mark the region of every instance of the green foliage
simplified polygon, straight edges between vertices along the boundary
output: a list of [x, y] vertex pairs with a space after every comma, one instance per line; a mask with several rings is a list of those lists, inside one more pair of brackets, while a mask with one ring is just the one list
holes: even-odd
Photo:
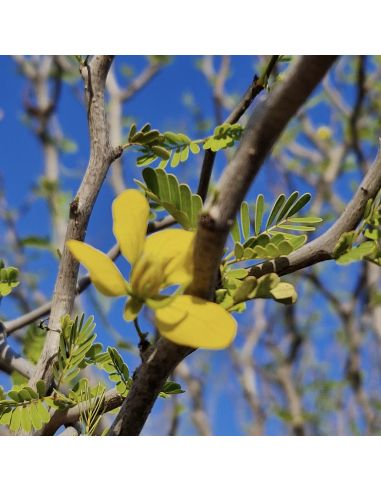
[[[230, 262], [258, 259], [270, 259], [289, 254], [303, 245], [307, 239], [306, 235], [299, 232], [310, 232], [316, 229], [315, 225], [323, 220], [318, 217], [300, 217], [295, 215], [309, 202], [311, 196], [308, 192], [299, 197], [299, 193], [295, 191], [288, 198], [282, 193], [275, 201], [268, 215], [266, 222], [264, 220], [265, 204], [263, 194], [258, 195], [254, 209], [253, 221], [251, 217], [248, 202], [242, 202], [239, 217], [235, 221], [231, 230], [231, 236], [235, 244], [232, 254], [237, 259]], [[250, 235], [253, 227], [254, 235]]]
[[135, 180], [135, 181], [146, 193], [149, 198], [169, 212], [173, 216], [176, 221], [186, 229], [191, 230], [196, 228], [202, 207], [202, 200], [200, 196], [192, 193], [188, 185], [179, 183], [175, 175], [166, 173], [163, 169], [158, 169], [146, 168], [142, 173], [145, 183]]
[[[103, 348], [102, 344], [94, 344], [86, 355], [86, 364], [95, 364], [101, 369], [105, 371], [108, 375], [109, 380], [114, 384], [119, 394], [126, 397], [132, 385], [133, 380], [130, 374], [128, 366], [126, 365], [117, 349], [109, 346], [106, 351], [102, 352]], [[174, 394], [179, 394], [184, 392], [179, 384], [168, 380], [164, 385], [162, 390], [159, 395], [164, 398]]]
[[187, 161], [191, 154], [199, 154], [201, 144], [204, 150], [209, 149], [215, 152], [233, 146], [235, 142], [239, 140], [242, 134], [243, 128], [238, 124], [225, 124], [215, 127], [213, 135], [203, 139], [193, 140], [183, 133], [176, 133], [169, 131], [162, 133], [158, 130], [152, 129], [149, 123], [145, 124], [138, 132], [135, 122], [130, 128], [126, 143], [123, 147], [125, 148], [134, 146], [138, 147], [138, 151], [141, 155], [137, 159], [137, 166], [147, 166], [159, 160], [158, 167], [165, 168], [169, 162], [171, 167], [175, 168], [181, 163]]
[[14, 288], [18, 286], [20, 282], [19, 283], [18, 276], [19, 272], [17, 268], [13, 267], [5, 267], [4, 262], [0, 259], [0, 296], [6, 296], [10, 294]]
[[235, 311], [242, 312], [245, 308], [244, 303], [249, 300], [256, 298], [269, 298], [283, 304], [291, 304], [297, 301], [297, 295], [292, 284], [282, 282], [277, 274], [273, 273], [267, 274], [257, 279], [257, 278], [248, 274], [247, 270], [243, 269], [237, 269], [233, 270], [222, 270], [222, 288], [218, 289], [216, 293], [216, 301], [229, 311]]
[[107, 372], [109, 378], [114, 384], [119, 394], [126, 396], [132, 384], [132, 379], [130, 376], [128, 367], [123, 360], [116, 348], [108, 347], [106, 352], [101, 352], [102, 347], [99, 343], [96, 349], [97, 353], [93, 354], [93, 360], [100, 368]]
[[167, 381], [164, 385], [161, 392], [160, 391], [159, 396], [163, 398], [167, 398], [172, 395], [186, 393], [184, 392], [186, 391], [182, 390], [181, 385], [173, 381]]
[[90, 387], [87, 379], [83, 378], [77, 384], [75, 388], [70, 395], [76, 401], [80, 411], [80, 422], [83, 427], [83, 435], [90, 436], [94, 434], [102, 416], [102, 409], [105, 399], [105, 388], [100, 382], [93, 388]]
[[21, 430], [26, 433], [30, 433], [33, 430], [40, 430], [44, 424], [48, 423], [50, 419], [50, 415], [47, 407], [52, 404], [52, 398], [44, 396], [46, 390], [44, 382], [41, 380], [37, 382], [36, 391], [28, 386], [14, 387], [7, 394], [8, 398], [0, 400], [0, 424], [7, 425], [12, 432], [18, 432]]
[[214, 152], [233, 146], [235, 142], [239, 140], [242, 135], [243, 129], [239, 123], [231, 124], [225, 123], [220, 125], [215, 128], [213, 136], [207, 138], [203, 146], [204, 150], [209, 149]]
[[381, 237], [381, 200], [380, 195], [374, 200], [369, 198], [364, 212], [364, 216], [357, 230], [347, 232], [341, 235], [333, 251], [333, 256], [336, 260], [336, 262], [343, 265], [358, 261], [367, 260], [381, 266], [381, 250], [379, 244]]
[[96, 337], [93, 333], [95, 326], [94, 317], [90, 316], [84, 324], [84, 314], [79, 318], [77, 315], [73, 321], [68, 314], [62, 318], [61, 325], [62, 331], [60, 339], [60, 343], [58, 359], [54, 367], [54, 377], [58, 388], [63, 384], [70, 384], [80, 371], [80, 367], [92, 345]]

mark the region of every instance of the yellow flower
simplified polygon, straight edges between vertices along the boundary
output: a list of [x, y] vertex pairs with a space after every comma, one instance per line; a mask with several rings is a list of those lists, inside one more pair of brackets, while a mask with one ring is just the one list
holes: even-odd
[[115, 297], [124, 296], [128, 297], [123, 316], [128, 322], [135, 319], [144, 303], [155, 311], [155, 324], [161, 335], [175, 343], [196, 348], [221, 349], [230, 345], [236, 334], [236, 320], [220, 306], [216, 304], [191, 295], [180, 295], [164, 296], [159, 293], [168, 286], [179, 285], [182, 292], [191, 282], [193, 271], [193, 251], [194, 233], [178, 229], [171, 229], [159, 232], [146, 237], [147, 224], [149, 213], [149, 204], [145, 197], [137, 190], [126, 190], [115, 199], [112, 206], [113, 218], [113, 232], [118, 242], [122, 254], [129, 262], [132, 268], [130, 282], [125, 280], [118, 268], [106, 254], [83, 242], [71, 240], [66, 243], [73, 256], [87, 268], [94, 286], [104, 295]]

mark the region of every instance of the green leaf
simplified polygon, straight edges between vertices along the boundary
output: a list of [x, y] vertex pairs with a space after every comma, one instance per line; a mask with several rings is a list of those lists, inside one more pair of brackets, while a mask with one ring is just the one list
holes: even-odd
[[36, 384], [36, 388], [39, 396], [41, 398], [45, 396], [46, 392], [46, 386], [44, 381], [42, 380], [38, 380]]
[[233, 295], [233, 299], [235, 304], [242, 302], [243, 302], [249, 299], [258, 282], [256, 278], [252, 276], [250, 276], [245, 279], [242, 283], [236, 290]]
[[311, 217], [290, 217], [286, 220], [290, 223], [295, 223], [295, 224], [299, 223], [308, 224], [320, 223], [324, 220], [322, 219], [323, 218], [310, 216]]
[[32, 428], [32, 423], [30, 409], [30, 405], [28, 405], [24, 407], [20, 407], [22, 408], [21, 413], [21, 427], [24, 432], [29, 433], [31, 432]]
[[254, 224], [255, 234], [257, 235], [260, 233], [262, 222], [264, 210], [264, 196], [260, 193], [257, 197], [256, 201], [255, 210], [255, 219]]
[[284, 217], [288, 217], [289, 213], [297, 199], [299, 195], [298, 191], [294, 191], [289, 197], [283, 206], [279, 214], [277, 219], [277, 223], [279, 223]]
[[18, 432], [20, 428], [21, 424], [21, 420], [22, 406], [17, 406], [12, 413], [9, 428], [12, 432]]
[[49, 422], [51, 417], [47, 409], [43, 404], [41, 401], [38, 401], [36, 405], [36, 409], [38, 413], [38, 416], [42, 423], [45, 424]]
[[137, 127], [135, 123], [133, 123], [130, 128], [128, 136], [128, 141], [131, 141], [131, 138], [135, 135], [137, 131]]
[[32, 403], [30, 405], [30, 414], [32, 427], [36, 430], [40, 430], [42, 427], [42, 421], [40, 417], [37, 405], [38, 404]]
[[311, 194], [307, 193], [305, 193], [296, 201], [289, 211], [286, 217], [290, 217], [294, 215], [300, 210], [309, 202], [311, 198]]
[[297, 298], [297, 294], [292, 284], [284, 282], [281, 282], [271, 290], [271, 294], [276, 301], [285, 304], [292, 304], [296, 302]]
[[354, 262], [363, 260], [367, 256], [371, 255], [376, 251], [377, 247], [377, 243], [370, 241], [365, 241], [365, 242], [356, 247], [351, 249], [336, 259], [336, 262], [340, 264], [348, 264]]
[[247, 202], [243, 201], [241, 204], [240, 212], [242, 228], [243, 239], [246, 240], [250, 235], [250, 224], [249, 207]]
[[239, 269], [233, 269], [226, 272], [225, 273], [225, 277], [229, 278], [238, 279], [245, 279], [243, 278], [247, 277], [248, 273], [247, 269], [241, 268]]
[[73, 321], [68, 315], [61, 320], [62, 331], [60, 339], [60, 345], [58, 359], [53, 369], [55, 379], [58, 388], [63, 384], [69, 384], [78, 374], [80, 370], [80, 366], [83, 362], [96, 337], [93, 333], [95, 327], [94, 318], [92, 315], [84, 323], [84, 314], [79, 318], [77, 315]]
[[236, 243], [240, 243], [241, 241], [241, 236], [240, 231], [239, 224], [237, 219], [235, 219], [233, 223], [233, 225], [230, 231], [230, 233], [234, 242]]
[[333, 251], [333, 257], [337, 259], [345, 253], [351, 248], [356, 235], [356, 231], [348, 231], [350, 232], [343, 233], [335, 246], [334, 250]]
[[302, 225], [289, 225], [283, 224], [285, 225], [278, 225], [278, 228], [287, 230], [300, 231], [314, 231], [315, 229], [315, 227]]
[[175, 175], [166, 173], [164, 169], [157, 169], [145, 168], [142, 174], [145, 184], [135, 180], [135, 181], [146, 193], [150, 199], [168, 211], [178, 223], [182, 225], [185, 229], [194, 230], [197, 226], [203, 203], [200, 196], [192, 193], [188, 185], [179, 183]]
[[156, 146], [152, 146], [152, 150], [156, 155], [160, 157], [164, 160], [167, 161], [170, 157], [171, 153], [165, 148], [164, 147], [155, 145]]
[[266, 225], [266, 230], [273, 224], [279, 211], [283, 206], [286, 200], [286, 198], [284, 194], [280, 194], [282, 195], [279, 195], [273, 206], [268, 218]]
[[169, 395], [173, 394], [177, 394], [186, 393], [184, 392], [186, 391], [182, 390], [181, 385], [175, 382], [171, 381], [167, 381], [164, 385], [162, 391], [165, 394]]

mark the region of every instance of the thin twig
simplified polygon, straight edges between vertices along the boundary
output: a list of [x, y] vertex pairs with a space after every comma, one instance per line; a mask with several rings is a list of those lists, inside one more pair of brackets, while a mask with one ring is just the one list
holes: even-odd
[[[237, 122], [246, 111], [254, 100], [267, 85], [268, 79], [280, 55], [273, 55], [271, 58], [262, 76], [260, 77], [255, 76], [251, 84], [237, 105], [223, 123], [233, 124]], [[216, 153], [209, 149], [205, 151], [197, 193], [201, 196], [202, 200], [204, 201], [206, 197], [213, 169]]]

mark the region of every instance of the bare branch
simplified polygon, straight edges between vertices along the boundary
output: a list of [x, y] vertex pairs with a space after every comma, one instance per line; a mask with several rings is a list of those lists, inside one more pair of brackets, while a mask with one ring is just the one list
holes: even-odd
[[[88, 166], [76, 196], [70, 206], [70, 215], [65, 240], [73, 239], [84, 240], [87, 226], [97, 195], [104, 180], [110, 164], [117, 156], [111, 146], [106, 118], [104, 98], [105, 81], [112, 61], [112, 56], [94, 56], [89, 64], [85, 64], [82, 68], [82, 74], [84, 78], [88, 110], [88, 118], [90, 133], [90, 157]], [[79, 265], [65, 246], [64, 248], [53, 296], [49, 328], [44, 348], [39, 360], [34, 377], [29, 381], [32, 386], [41, 378], [49, 385], [52, 379], [52, 372], [53, 364], [57, 356], [60, 336], [60, 321], [63, 315], [71, 312], [74, 303]]]
[[[265, 70], [264, 74], [259, 79], [256, 75], [252, 82], [237, 105], [226, 119], [224, 123], [233, 124], [237, 122], [246, 111], [254, 100], [266, 86], [269, 77], [279, 57], [277, 54], [271, 57], [270, 61]], [[216, 153], [208, 149], [205, 153], [197, 192], [204, 201], [207, 194], [215, 159]]]

